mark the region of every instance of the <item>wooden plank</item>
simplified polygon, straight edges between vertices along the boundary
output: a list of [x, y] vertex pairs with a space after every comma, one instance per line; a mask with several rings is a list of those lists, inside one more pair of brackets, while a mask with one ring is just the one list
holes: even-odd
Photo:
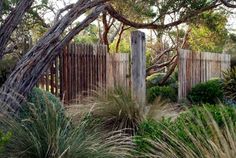
[[64, 61], [63, 70], [63, 76], [64, 74], [63, 78], [64, 84], [63, 82], [64, 88], [63, 87], [64, 91], [64, 99], [66, 104], [70, 103], [69, 102], [69, 83], [68, 85], [69, 79], [69, 74], [68, 69], [69, 63], [68, 65], [69, 57], [68, 53], [69, 49], [69, 47], [68, 44], [64, 51], [63, 56]]
[[77, 47], [78, 51], [77, 53], [78, 59], [78, 80], [77, 84], [78, 90], [77, 97], [79, 101], [81, 100], [80, 95], [82, 91], [81, 88], [82, 90], [81, 83], [82, 71], [81, 67], [82, 69], [81, 56], [81, 45], [78, 45], [78, 49]]
[[58, 92], [59, 88], [59, 72], [60, 74], [59, 67], [59, 56], [58, 56], [55, 61], [55, 94], [57, 97], [61, 97], [60, 96]]
[[76, 66], [75, 68], [76, 58], [75, 60], [76, 46], [74, 42], [72, 45], [72, 78], [70, 79], [72, 79], [71, 83], [72, 91], [72, 100], [71, 100], [73, 104], [76, 98], [76, 87], [75, 82], [76, 84], [75, 80], [76, 82], [76, 75], [75, 77], [76, 71]]
[[192, 52], [185, 50], [179, 50], [178, 68], [179, 72], [178, 77], [179, 75], [179, 91], [178, 89], [179, 97], [178, 95], [179, 100], [185, 99], [187, 95], [187, 94], [192, 87], [198, 83], [203, 82], [205, 82], [213, 78], [219, 77], [223, 76], [221, 71], [226, 68], [230, 67], [230, 56], [226, 54], [219, 54], [206, 52], [202, 53]]
[[64, 95], [63, 94], [64, 90], [63, 87], [64, 89], [63, 82], [64, 84], [63, 78], [64, 74], [63, 76], [63, 69], [64, 65], [63, 60], [63, 53], [65, 49], [64, 48], [60, 50], [61, 52], [60, 51], [59, 62], [59, 73], [60, 71], [59, 75], [60, 77], [59, 78], [60, 88], [59, 92], [60, 96], [59, 96], [62, 101], [64, 100]]
[[49, 70], [50, 86], [48, 87], [50, 87], [50, 91], [53, 95], [54, 93], [54, 67], [55, 61], [53, 61]]
[[49, 79], [49, 68], [46, 72], [46, 91], [49, 91], [49, 82], [50, 84]]
[[131, 89], [133, 98], [139, 103], [141, 109], [142, 108], [144, 111], [146, 100], [146, 54], [145, 56], [146, 48], [146, 44], [145, 33], [139, 31], [135, 31], [131, 33], [131, 50], [132, 54], [131, 61]]
[[94, 86], [95, 84], [94, 90], [97, 91], [98, 89], [97, 90], [98, 84], [98, 73], [97, 75], [98, 71], [97, 72], [98, 64], [97, 55], [97, 51], [96, 47], [98, 46], [93, 46], [94, 60]]
[[78, 45], [75, 45], [75, 56], [74, 54], [75, 58], [75, 84], [74, 82], [75, 86], [74, 84], [75, 88], [75, 92], [76, 104], [78, 100], [79, 87], [78, 86], [79, 84], [78, 83], [79, 77], [78, 79], [79, 75], [78, 77], [79, 72], [79, 68], [78, 57]]

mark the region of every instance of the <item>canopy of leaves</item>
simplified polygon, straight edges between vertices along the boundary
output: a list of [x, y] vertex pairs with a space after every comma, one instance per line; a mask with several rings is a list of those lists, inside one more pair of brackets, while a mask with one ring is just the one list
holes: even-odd
[[189, 36], [189, 40], [190, 48], [195, 51], [204, 52], [208, 51], [209, 52], [215, 52], [219, 53], [223, 52], [224, 47], [228, 36], [228, 32], [226, 28], [227, 20], [227, 15], [223, 12], [217, 12], [209, 11], [211, 12], [206, 12], [200, 15], [200, 16], [195, 22], [190, 24], [191, 31]]

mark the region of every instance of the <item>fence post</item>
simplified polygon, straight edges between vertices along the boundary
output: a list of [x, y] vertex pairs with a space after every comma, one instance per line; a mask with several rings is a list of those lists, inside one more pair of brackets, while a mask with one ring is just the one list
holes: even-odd
[[139, 104], [141, 109], [144, 110], [145, 110], [146, 97], [146, 84], [145, 80], [146, 76], [146, 58], [145, 54], [146, 50], [146, 44], [145, 33], [144, 33], [140, 31], [135, 31], [131, 33], [131, 92], [133, 97]]

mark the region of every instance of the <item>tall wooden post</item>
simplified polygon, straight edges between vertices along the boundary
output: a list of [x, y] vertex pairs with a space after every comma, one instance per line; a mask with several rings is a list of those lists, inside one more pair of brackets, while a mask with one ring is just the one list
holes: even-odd
[[131, 33], [131, 77], [131, 90], [133, 98], [139, 103], [141, 109], [142, 107], [143, 111], [145, 109], [146, 99], [146, 84], [145, 80], [146, 76], [146, 58], [145, 54], [146, 50], [146, 44], [145, 33], [139, 31], [135, 31]]

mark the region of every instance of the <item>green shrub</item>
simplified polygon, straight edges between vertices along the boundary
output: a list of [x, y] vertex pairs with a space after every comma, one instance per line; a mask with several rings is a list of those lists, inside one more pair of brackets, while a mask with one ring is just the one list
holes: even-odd
[[[31, 113], [32, 108], [33, 108], [36, 110], [46, 111], [45, 107], [49, 105], [52, 106], [57, 110], [61, 111], [61, 113], [64, 113], [63, 106], [59, 99], [55, 96], [49, 92], [43, 90], [35, 87], [36, 88], [33, 88], [31, 92], [28, 94], [27, 99], [27, 103], [23, 103], [22, 108], [21, 110], [20, 108], [20, 113], [19, 113], [21, 118], [23, 118], [28, 117], [28, 113]], [[37, 106], [37, 108], [35, 109], [35, 107], [33, 106]]]
[[[147, 84], [146, 82], [147, 88], [149, 88], [154, 87], [160, 85], [161, 80], [163, 79], [166, 74], [164, 73], [157, 73], [152, 75], [148, 77], [147, 78]], [[177, 82], [176, 78], [174, 77], [177, 77], [173, 75], [169, 77], [167, 81], [166, 81], [164, 85], [169, 85]]]
[[1, 116], [0, 121], [1, 127], [3, 131], [12, 131], [12, 137], [6, 145], [6, 149], [0, 155], [0, 157], [5, 158], [9, 157], [14, 158], [22, 157], [23, 158], [46, 158], [44, 157], [53, 158], [87, 158], [91, 157], [98, 158], [102, 158], [125, 157], [130, 143], [127, 137], [123, 137], [119, 132], [103, 134], [99, 129], [99, 125], [95, 126], [92, 120], [88, 118], [82, 119], [80, 123], [76, 125], [72, 124], [71, 119], [63, 114], [64, 109], [52, 105], [50, 101], [46, 104], [38, 105], [37, 104], [31, 105], [27, 105], [30, 107], [25, 116], [24, 119], [20, 120], [12, 115], [8, 114]]
[[236, 67], [232, 67], [234, 68], [229, 69], [223, 73], [223, 84], [224, 96], [228, 99], [235, 101], [236, 101]]
[[165, 86], [159, 87], [161, 86], [155, 86], [157, 87], [153, 87], [149, 89], [147, 89], [147, 100], [149, 103], [153, 103], [158, 96], [160, 96], [165, 99], [167, 99], [173, 102], [176, 102], [177, 100], [177, 93], [176, 89], [170, 86]]
[[54, 106], [59, 109], [62, 107], [62, 103], [60, 102], [59, 98], [56, 97], [56, 96], [49, 92], [43, 90], [39, 88], [33, 88], [33, 90], [29, 94], [27, 98], [27, 102], [30, 103], [35, 104], [39, 106], [44, 107], [44, 106], [49, 104]]
[[5, 133], [1, 131], [0, 132], [0, 153], [4, 151], [5, 149], [6, 144], [8, 143], [11, 137], [12, 133], [11, 132], [7, 132]]
[[[208, 156], [213, 157], [222, 157], [227, 151], [229, 155], [226, 157], [233, 158], [235, 153], [235, 147], [230, 146], [230, 143], [236, 141], [236, 136], [235, 132], [236, 126], [236, 112], [234, 108], [219, 106], [209, 105], [205, 105], [202, 107], [195, 107], [180, 115], [176, 120], [172, 121], [170, 118], [157, 122], [153, 120], [148, 120], [142, 123], [139, 127], [138, 133], [134, 140], [137, 145], [137, 153], [140, 155], [141, 152], [144, 156], [143, 157], [173, 157], [181, 158], [183, 157], [204, 158]], [[222, 154], [221, 156], [218, 154]]]
[[202, 103], [207, 103], [214, 104], [218, 103], [219, 99], [221, 101], [223, 98], [223, 91], [221, 81], [218, 79], [213, 79], [215, 80], [210, 80], [204, 83], [197, 84], [196, 86], [192, 88], [192, 89], [189, 93], [187, 97], [191, 102], [195, 104]]

